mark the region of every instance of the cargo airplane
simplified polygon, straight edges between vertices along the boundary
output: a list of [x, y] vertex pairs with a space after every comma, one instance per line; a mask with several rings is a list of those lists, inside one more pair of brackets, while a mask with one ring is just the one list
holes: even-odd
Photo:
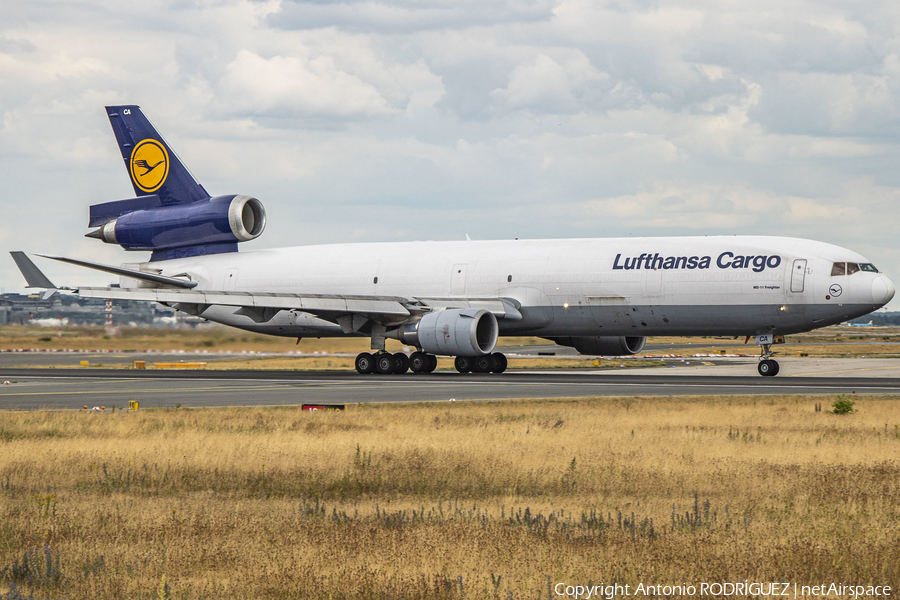
[[[762, 347], [757, 372], [767, 377], [779, 373], [771, 348], [785, 336], [851, 320], [884, 306], [896, 292], [893, 283], [862, 255], [831, 244], [787, 237], [749, 236], [410, 242], [329, 244], [238, 252], [238, 243], [258, 238], [267, 223], [263, 204], [252, 196], [232, 194], [212, 197], [193, 177], [137, 106], [110, 106], [105, 108], [137, 197], [91, 206], [88, 236], [129, 250], [151, 252], [149, 261], [110, 266], [72, 258], [45, 257], [121, 276], [120, 284], [107, 287], [57, 288], [22, 251], [11, 253], [30, 286], [71, 291], [83, 297], [154, 301], [208, 320], [259, 333], [295, 337], [363, 336], [370, 338], [373, 352], [361, 352], [354, 361], [358, 373], [429, 373], [435, 369], [438, 355], [454, 357], [458, 372], [499, 373], [507, 367], [506, 357], [495, 350], [499, 335], [538, 336], [595, 356], [631, 355], [642, 351], [647, 336], [746, 336]], [[411, 354], [385, 352], [387, 338], [415, 348]]]

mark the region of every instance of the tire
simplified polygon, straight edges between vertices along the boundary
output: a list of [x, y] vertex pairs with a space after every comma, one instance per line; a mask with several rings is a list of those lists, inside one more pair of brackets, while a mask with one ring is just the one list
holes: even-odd
[[472, 371], [474, 367], [474, 360], [470, 357], [459, 356], [455, 358], [455, 367], [458, 372], [463, 373], [467, 373]]
[[483, 355], [476, 357], [473, 361], [473, 366], [472, 371], [476, 373], [491, 373], [493, 366], [493, 360], [491, 355]]
[[409, 369], [410, 365], [410, 361], [408, 357], [404, 352], [398, 352], [393, 355], [397, 365], [394, 371], [394, 374], [405, 374]]
[[778, 362], [774, 360], [771, 360], [772, 363], [774, 367], [774, 371], [772, 375], [773, 376], [777, 376], [780, 370], [780, 366]]
[[358, 355], [355, 360], [355, 368], [359, 374], [370, 374], [373, 372], [375, 365], [374, 357], [370, 353], [364, 352]]
[[491, 356], [493, 364], [491, 369], [493, 373], [502, 373], [507, 369], [508, 363], [506, 356], [502, 353], [493, 353]]
[[425, 372], [427, 373], [431, 373], [435, 371], [438, 365], [437, 356], [432, 354], [427, 354], [428, 362], [428, 366]]
[[424, 373], [429, 372], [428, 369], [430, 362], [427, 355], [425, 353], [416, 351], [409, 355], [409, 368], [414, 373]]
[[778, 368], [776, 362], [772, 360], [767, 359], [759, 362], [758, 365], [758, 370], [759, 374], [765, 377], [769, 377], [774, 376], [777, 372]]
[[388, 353], [380, 353], [375, 356], [374, 361], [375, 365], [374, 370], [376, 374], [392, 374], [397, 367], [396, 360], [392, 354]]

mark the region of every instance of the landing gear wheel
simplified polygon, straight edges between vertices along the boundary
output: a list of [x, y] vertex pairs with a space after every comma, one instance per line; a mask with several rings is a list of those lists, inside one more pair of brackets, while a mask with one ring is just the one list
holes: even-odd
[[758, 364], [758, 371], [761, 376], [770, 377], [777, 375], [780, 369], [778, 363], [770, 358], [775, 353], [771, 352], [772, 344], [760, 344], [761, 348], [760, 362]]
[[758, 371], [760, 375], [767, 377], [775, 376], [779, 370], [779, 366], [777, 362], [773, 360], [769, 359], [765, 359], [758, 363]]
[[431, 373], [435, 371], [437, 367], [438, 362], [437, 360], [437, 356], [432, 354], [427, 354], [428, 362], [428, 368], [423, 372], [427, 373]]
[[500, 353], [494, 353], [491, 355], [492, 363], [492, 369], [491, 369], [493, 373], [503, 373], [506, 369], [508, 365], [508, 361], [504, 354]]
[[428, 369], [430, 362], [427, 355], [425, 353], [416, 351], [409, 356], [409, 368], [414, 373], [424, 373], [429, 372]]
[[493, 366], [493, 360], [490, 355], [483, 355], [475, 358], [473, 362], [473, 372], [478, 373], [491, 373]]
[[408, 357], [405, 353], [401, 352], [396, 352], [393, 356], [397, 364], [393, 374], [402, 374], [406, 373], [409, 369], [410, 365], [410, 361]]
[[375, 362], [373, 357], [370, 353], [364, 352], [358, 355], [355, 360], [355, 367], [359, 374], [371, 374], [375, 367]]
[[455, 360], [455, 367], [458, 372], [463, 373], [467, 373], [472, 371], [474, 367], [474, 361], [471, 357], [459, 356]]
[[380, 353], [375, 356], [374, 361], [375, 364], [374, 369], [375, 373], [380, 374], [390, 374], [394, 372], [397, 367], [396, 360], [392, 354], [388, 353]]

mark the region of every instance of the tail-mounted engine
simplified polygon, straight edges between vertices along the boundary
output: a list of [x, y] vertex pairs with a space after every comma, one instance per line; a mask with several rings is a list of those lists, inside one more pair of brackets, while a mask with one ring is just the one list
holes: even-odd
[[152, 260], [157, 260], [236, 251], [237, 243], [255, 239], [263, 232], [266, 222], [266, 211], [259, 199], [244, 195], [227, 195], [181, 204], [163, 206], [158, 196], [151, 195], [91, 206], [90, 226], [100, 228], [86, 235], [106, 243], [117, 244], [128, 250], [153, 251]]
[[122, 246], [126, 250], [152, 251], [152, 261], [237, 251], [237, 243], [257, 238], [265, 228], [266, 214], [261, 202], [255, 198], [242, 195], [210, 196], [203, 187], [191, 174], [143, 113], [139, 106], [133, 105], [106, 106], [106, 111], [130, 179], [137, 197], [91, 206], [89, 227], [98, 227], [86, 236]]

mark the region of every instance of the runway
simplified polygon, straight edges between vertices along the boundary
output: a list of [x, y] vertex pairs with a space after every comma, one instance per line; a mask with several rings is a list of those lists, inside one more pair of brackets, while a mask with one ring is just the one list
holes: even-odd
[[[859, 394], [900, 395], [900, 378], [888, 376], [863, 377], [854, 371], [869, 369], [863, 365], [846, 376], [789, 376], [768, 378], [732, 372], [750, 373], [755, 369], [752, 363], [720, 367], [707, 365], [694, 368], [664, 369], [509, 371], [501, 375], [463, 375], [453, 372], [437, 372], [431, 375], [361, 376], [355, 373], [284, 371], [146, 371], [100, 369], [0, 369], [0, 380], [10, 382], [0, 386], [0, 409], [24, 410], [43, 409], [79, 409], [85, 406], [127, 407], [129, 400], [138, 400], [142, 407], [186, 407], [286, 405], [321, 403], [420, 402], [616, 396], [771, 394]], [[900, 363], [895, 362], [886, 368], [900, 368]]]

